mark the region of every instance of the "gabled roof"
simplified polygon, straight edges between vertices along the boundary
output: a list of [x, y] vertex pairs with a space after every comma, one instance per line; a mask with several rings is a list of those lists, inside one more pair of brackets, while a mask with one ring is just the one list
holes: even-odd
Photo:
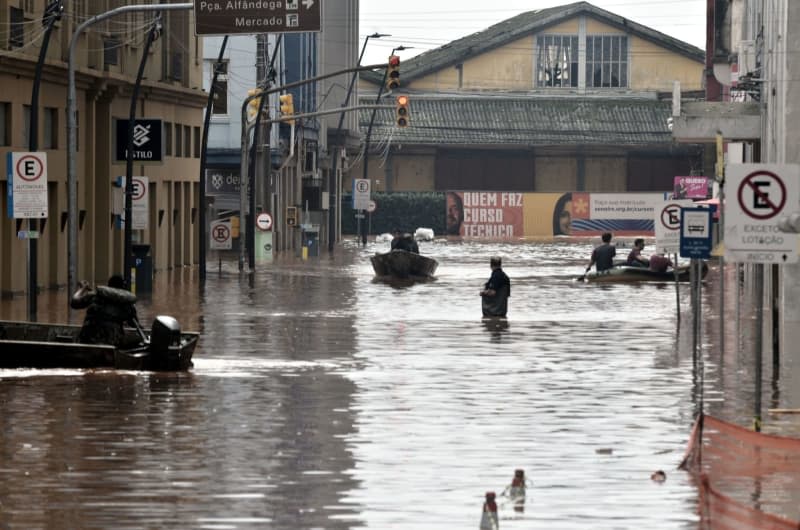
[[[462, 62], [467, 59], [507, 44], [530, 34], [541, 32], [551, 26], [580, 15], [585, 15], [699, 62], [704, 62], [705, 52], [699, 48], [595, 6], [584, 1], [566, 5], [526, 12], [498, 23], [484, 30], [453, 41], [438, 48], [430, 50], [402, 63], [403, 81], [410, 81]], [[361, 74], [364, 80], [377, 84], [382, 81], [383, 71], [379, 72], [365, 72]]]
[[[409, 107], [410, 127], [396, 128], [394, 109], [378, 109], [372, 129], [371, 140], [372, 145], [391, 136], [391, 142], [412, 145], [459, 145], [510, 146], [618, 145], [638, 146], [672, 144], [672, 138], [667, 119], [671, 116], [671, 101], [637, 98], [566, 97], [506, 96], [411, 95]], [[359, 116], [360, 131], [365, 136], [372, 110], [361, 110]], [[361, 97], [361, 104], [374, 103], [374, 97]]]

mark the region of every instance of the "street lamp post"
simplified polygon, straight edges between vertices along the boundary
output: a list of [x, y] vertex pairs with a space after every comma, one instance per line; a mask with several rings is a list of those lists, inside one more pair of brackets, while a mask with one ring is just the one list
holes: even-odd
[[[330, 194], [328, 228], [329, 235], [328, 240], [328, 248], [329, 252], [333, 252], [336, 236], [336, 213], [338, 209], [337, 203], [341, 202], [339, 194], [340, 192], [336, 175], [338, 157], [336, 151], [332, 150], [333, 159], [329, 177], [328, 187]], [[374, 39], [392, 36], [390, 35], [377, 32], [366, 36], [360, 52], [357, 65], [361, 65], [368, 41]], [[347, 107], [359, 73], [357, 71], [353, 73], [342, 107]], [[342, 129], [345, 116], [344, 110], [340, 115], [338, 124], [334, 138], [338, 139]]]
[[[368, 179], [368, 174], [369, 144], [370, 143], [371, 133], [377, 109], [373, 109], [365, 138], [363, 162], [363, 179]], [[380, 101], [387, 78], [388, 68], [384, 72], [383, 78], [378, 90], [378, 93], [375, 102], [376, 106]], [[358, 221], [358, 230], [363, 245], [366, 245], [366, 241], [367, 237], [366, 233], [361, 234], [361, 219], [359, 216]], [[413, 48], [401, 45], [393, 49], [389, 56], [393, 56], [396, 52]]]

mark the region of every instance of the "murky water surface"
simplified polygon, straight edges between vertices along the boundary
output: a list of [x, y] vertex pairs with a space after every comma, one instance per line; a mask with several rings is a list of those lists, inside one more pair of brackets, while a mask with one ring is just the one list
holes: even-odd
[[[235, 263], [225, 264], [221, 275], [212, 261], [205, 289], [200, 294], [194, 269], [158, 274], [155, 294], [138, 305], [143, 322], [160, 313], [175, 315], [186, 328], [203, 332], [192, 372], [183, 374], [157, 374], [105, 371], [0, 370], [0, 528], [184, 528], [379, 529], [478, 528], [485, 491], [497, 491], [502, 529], [697, 528], [697, 492], [688, 475], [675, 469], [683, 454], [699, 398], [688, 316], [688, 286], [680, 289], [684, 319], [678, 334], [675, 286], [641, 285], [598, 286], [578, 282], [592, 242], [503, 243], [423, 242], [421, 251], [440, 260], [436, 282], [399, 287], [373, 281], [368, 256], [389, 244], [348, 245], [306, 262], [286, 257], [250, 276], [240, 277]], [[730, 328], [726, 360], [715, 350], [717, 317], [706, 308], [704, 399], [707, 411], [746, 424], [752, 413], [752, 359], [734, 350], [748, 335]], [[479, 292], [490, 273], [488, 257], [501, 254], [513, 287], [507, 326], [481, 321]], [[41, 295], [39, 321], [81, 321], [79, 311], [68, 316], [66, 292]], [[524, 512], [514, 511], [502, 493], [519, 467], [529, 480]], [[2, 301], [0, 319], [25, 319], [25, 300]], [[765, 407], [780, 403], [781, 380], [765, 390]], [[718, 290], [713, 269], [705, 293], [705, 308], [715, 303]], [[658, 468], [668, 473], [664, 484], [649, 480]], [[775, 428], [790, 432], [798, 427], [789, 419]]]

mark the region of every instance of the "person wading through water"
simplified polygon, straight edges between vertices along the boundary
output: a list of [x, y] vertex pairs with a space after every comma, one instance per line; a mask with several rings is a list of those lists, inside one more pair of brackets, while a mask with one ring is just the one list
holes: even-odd
[[495, 256], [490, 259], [491, 275], [480, 294], [482, 298], [482, 311], [484, 317], [506, 317], [507, 311], [507, 303], [510, 296], [510, 279], [502, 269], [502, 262], [500, 257]]

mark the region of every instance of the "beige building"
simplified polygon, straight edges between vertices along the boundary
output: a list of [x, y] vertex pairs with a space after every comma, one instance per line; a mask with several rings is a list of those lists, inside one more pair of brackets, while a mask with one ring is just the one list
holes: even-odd
[[[207, 99], [202, 89], [202, 47], [194, 32], [193, 14], [189, 10], [163, 12], [161, 33], [150, 49], [137, 107], [137, 117], [163, 119], [163, 163], [134, 164], [133, 175], [149, 178], [147, 229], [134, 231], [133, 242], [150, 244], [155, 271], [194, 264], [197, 260], [197, 208], [200, 148], [203, 110]], [[132, 88], [153, 16], [153, 11], [119, 15], [91, 26], [79, 37], [76, 52], [77, 128], [78, 236], [77, 278], [103, 282], [113, 273], [123, 273], [123, 230], [116, 226], [113, 181], [126, 173], [125, 161], [115, 161], [115, 122], [129, 117]], [[48, 168], [48, 213], [38, 241], [38, 285], [41, 289], [64, 287], [67, 282], [67, 77], [69, 42], [78, 25], [91, 16], [142, 1], [90, 0], [65, 3], [64, 14], [52, 33], [41, 84], [39, 106], [39, 151], [46, 152]], [[0, 0], [0, 45], [0, 154], [29, 151], [28, 134], [33, 76], [42, 40], [45, 0]], [[0, 293], [4, 296], [19, 294], [26, 290], [26, 241], [17, 238], [17, 231], [29, 224], [9, 219], [5, 171], [0, 182], [4, 191], [0, 199]]]
[[[371, 133], [368, 175], [379, 191], [446, 190], [593, 191], [671, 191], [673, 176], [703, 170], [703, 150], [699, 146], [674, 144], [669, 128], [673, 87], [679, 82], [685, 98], [702, 98], [704, 51], [698, 48], [584, 2], [524, 13], [401, 63], [401, 87], [382, 100], [391, 105], [398, 93], [409, 94], [410, 126], [397, 128], [393, 111], [378, 111]], [[364, 74], [360, 79], [362, 103], [374, 101], [384, 72]], [[361, 113], [362, 135], [369, 129], [370, 112]], [[363, 170], [357, 167], [353, 174], [361, 176]]]

